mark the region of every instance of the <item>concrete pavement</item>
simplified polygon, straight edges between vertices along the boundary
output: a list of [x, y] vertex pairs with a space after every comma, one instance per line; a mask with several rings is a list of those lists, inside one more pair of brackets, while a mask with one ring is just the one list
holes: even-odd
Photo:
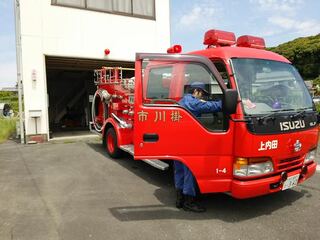
[[160, 171], [126, 156], [122, 159], [114, 160], [108, 158], [100, 142], [91, 142], [62, 143], [34, 145], [21, 145], [13, 143], [0, 144], [0, 240], [13, 239], [47, 240], [64, 239], [186, 239], [319, 239], [320, 203], [320, 175], [318, 171], [313, 178], [294, 189], [267, 196], [245, 200], [236, 200], [224, 194], [203, 195], [201, 199], [208, 211], [202, 215], [178, 210], [174, 207], [175, 192], [173, 188], [172, 173]]

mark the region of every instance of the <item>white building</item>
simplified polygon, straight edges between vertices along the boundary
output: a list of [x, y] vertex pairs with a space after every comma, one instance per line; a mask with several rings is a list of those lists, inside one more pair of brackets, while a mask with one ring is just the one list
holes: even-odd
[[[24, 101], [25, 123], [25, 132], [27, 141], [37, 136], [38, 139], [48, 140], [51, 132], [60, 131], [64, 129], [87, 129], [90, 108], [89, 99], [96, 89], [93, 83], [93, 69], [99, 68], [103, 66], [127, 66], [134, 67], [135, 52], [165, 52], [170, 44], [170, 35], [169, 0], [20, 0], [19, 8], [20, 16], [15, 16], [18, 22], [17, 35], [21, 37], [21, 65]], [[105, 55], [105, 49], [109, 49], [111, 54]]]

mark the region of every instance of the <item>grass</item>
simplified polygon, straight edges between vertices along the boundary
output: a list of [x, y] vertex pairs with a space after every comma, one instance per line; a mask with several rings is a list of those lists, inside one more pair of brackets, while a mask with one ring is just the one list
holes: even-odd
[[8, 119], [4, 118], [0, 118], [0, 144], [6, 141], [16, 130], [16, 123], [17, 119], [16, 118]]
[[[0, 116], [0, 144], [6, 141], [16, 130], [16, 124], [17, 118], [1, 118]], [[18, 98], [17, 93], [13, 92], [10, 92], [0, 91], [0, 103], [6, 103], [10, 105], [14, 112], [16, 117], [18, 111]]]

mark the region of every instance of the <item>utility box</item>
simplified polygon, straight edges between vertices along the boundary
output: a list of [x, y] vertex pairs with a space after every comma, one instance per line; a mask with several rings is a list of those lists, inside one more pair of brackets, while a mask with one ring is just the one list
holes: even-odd
[[40, 110], [29, 110], [29, 116], [32, 118], [37, 118], [41, 117], [42, 111]]
[[33, 120], [34, 118], [35, 128], [35, 133], [37, 136], [38, 132], [38, 120], [41, 116], [42, 115], [42, 111], [40, 110], [29, 110], [29, 115]]

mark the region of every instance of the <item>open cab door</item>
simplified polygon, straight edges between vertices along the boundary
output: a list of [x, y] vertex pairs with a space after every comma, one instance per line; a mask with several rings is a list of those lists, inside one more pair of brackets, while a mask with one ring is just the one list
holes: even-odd
[[[233, 123], [229, 121], [227, 115], [235, 112], [237, 101], [237, 94], [236, 90], [228, 89], [214, 65], [210, 60], [204, 57], [196, 55], [154, 54], [137, 54], [136, 58], [135, 73], [135, 104], [134, 127], [134, 158], [137, 160], [178, 160], [183, 162], [191, 169], [195, 171], [200, 167], [195, 165], [196, 158], [201, 158], [200, 165], [201, 161], [206, 164], [208, 156], [231, 156], [233, 140], [232, 139]], [[209, 100], [213, 100], [217, 101], [222, 100], [224, 113], [212, 113], [204, 114], [200, 117], [196, 117], [189, 111], [181, 106], [179, 102], [185, 94], [190, 93], [190, 85], [194, 82], [201, 82], [205, 84], [206, 90], [210, 93]], [[228, 144], [220, 144], [226, 142], [229, 138]]]

